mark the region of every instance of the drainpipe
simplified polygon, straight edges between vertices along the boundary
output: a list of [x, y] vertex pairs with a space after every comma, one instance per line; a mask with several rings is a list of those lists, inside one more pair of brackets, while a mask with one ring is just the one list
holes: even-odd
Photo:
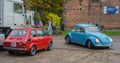
[[89, 23], [91, 23], [90, 19], [91, 15], [90, 16], [91, 6], [91, 0], [88, 0], [88, 15]]

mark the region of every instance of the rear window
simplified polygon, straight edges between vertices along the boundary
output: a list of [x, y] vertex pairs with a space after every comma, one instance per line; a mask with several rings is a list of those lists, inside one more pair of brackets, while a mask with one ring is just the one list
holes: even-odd
[[10, 36], [25, 36], [27, 32], [26, 30], [12, 30], [12, 33], [11, 31]]

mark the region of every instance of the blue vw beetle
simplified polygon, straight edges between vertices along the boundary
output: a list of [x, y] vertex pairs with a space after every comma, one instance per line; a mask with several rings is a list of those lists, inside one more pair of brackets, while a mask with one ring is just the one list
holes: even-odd
[[74, 43], [83, 45], [89, 48], [98, 47], [105, 47], [110, 48], [108, 47], [112, 46], [112, 44], [113, 40], [108, 36], [99, 31], [99, 28], [97, 26], [90, 24], [76, 24], [75, 26], [71, 28], [71, 29], [67, 34], [65, 37], [65, 39], [67, 44]]

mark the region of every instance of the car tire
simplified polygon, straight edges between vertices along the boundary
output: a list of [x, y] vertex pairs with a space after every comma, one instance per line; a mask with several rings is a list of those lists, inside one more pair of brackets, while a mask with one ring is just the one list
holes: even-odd
[[34, 46], [32, 46], [29, 52], [30, 55], [32, 56], [36, 54], [36, 47]]
[[13, 51], [9, 51], [7, 52], [11, 55], [14, 55], [16, 53]]
[[70, 40], [71, 39], [67, 36], [65, 40], [66, 40], [66, 44], [71, 44]]
[[110, 46], [107, 46], [109, 47], [105, 47], [108, 49], [110, 49]]
[[53, 47], [52, 48], [52, 43], [51, 41], [48, 45], [48, 46], [47, 50], [51, 50]]
[[89, 40], [87, 40], [87, 44], [86, 44], [89, 49], [92, 49], [93, 47], [93, 45], [91, 41]]

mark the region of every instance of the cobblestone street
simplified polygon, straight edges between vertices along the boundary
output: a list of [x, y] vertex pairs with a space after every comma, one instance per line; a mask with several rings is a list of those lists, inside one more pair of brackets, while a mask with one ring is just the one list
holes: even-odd
[[54, 43], [53, 50], [49, 51], [43, 50], [44, 51], [40, 51], [34, 56], [29, 56], [25, 54], [11, 55], [8, 54], [7, 51], [0, 51], [0, 63], [119, 63], [120, 61], [120, 57], [119, 48], [118, 48], [120, 44], [119, 43], [120, 40], [119, 37], [111, 37], [114, 39], [115, 43], [115, 45], [109, 49], [88, 49], [79, 45], [73, 45], [75, 44], [69, 45], [65, 44], [65, 41], [63, 39], [64, 37], [59, 36], [57, 37], [53, 37], [54, 39]]

